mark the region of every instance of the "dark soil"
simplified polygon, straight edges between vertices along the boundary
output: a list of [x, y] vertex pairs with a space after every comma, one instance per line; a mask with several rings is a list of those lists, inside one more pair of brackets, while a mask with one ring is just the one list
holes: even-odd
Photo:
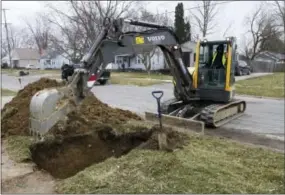
[[24, 89], [20, 90], [14, 98], [8, 103], [7, 103], [1, 111], [2, 116], [1, 121], [2, 128], [1, 129], [1, 138], [5, 135], [28, 135], [29, 131], [29, 107], [32, 96], [39, 91], [46, 88], [51, 88], [56, 87], [63, 86], [63, 83], [60, 83], [55, 80], [44, 78], [42, 78], [36, 82], [27, 85]]
[[51, 133], [55, 135], [62, 135], [67, 136], [90, 131], [91, 128], [97, 130], [102, 125], [106, 125], [106, 124], [114, 126], [122, 124], [132, 119], [137, 120], [142, 120], [139, 116], [129, 111], [110, 107], [106, 104], [97, 99], [93, 94], [89, 94], [84, 100], [78, 110], [70, 113], [67, 117], [66, 121], [61, 122], [56, 125], [51, 129]]
[[[53, 128], [52, 132], [56, 134], [62, 134], [64, 135], [84, 132], [90, 129], [90, 126], [101, 124], [119, 124], [127, 121], [131, 119], [141, 120], [141, 118], [132, 112], [119, 109], [112, 108], [98, 100], [94, 95], [90, 93], [88, 97], [83, 101], [77, 112], [70, 113], [66, 122], [67, 126], [60, 122]], [[51, 88], [56, 87], [63, 86], [63, 83], [60, 83], [55, 80], [44, 78], [28, 85], [23, 89], [19, 91], [17, 95], [13, 98], [11, 102], [7, 103], [1, 112], [2, 112], [2, 126], [1, 137], [9, 135], [29, 135], [29, 107], [32, 96], [39, 91], [46, 88]]]
[[[47, 140], [43, 142], [39, 142], [31, 146], [32, 159], [38, 166], [38, 167], [47, 171], [53, 176], [57, 178], [66, 178], [75, 175], [76, 173], [93, 164], [101, 162], [111, 157], [119, 157], [126, 154], [135, 148], [146, 149], [158, 149], [158, 145], [157, 134], [159, 133], [157, 127], [147, 130], [136, 132], [120, 134], [116, 133], [110, 126], [101, 126], [101, 129], [98, 129], [81, 134], [65, 136], [66, 137], [58, 136], [50, 140]], [[168, 151], [182, 147], [188, 139], [188, 137], [179, 133], [166, 128], [165, 131], [167, 137]]]

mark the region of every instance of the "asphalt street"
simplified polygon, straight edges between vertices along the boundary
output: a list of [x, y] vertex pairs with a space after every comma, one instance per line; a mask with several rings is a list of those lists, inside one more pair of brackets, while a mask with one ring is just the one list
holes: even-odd
[[[247, 109], [245, 115], [235, 120], [224, 126], [226, 128], [243, 131], [246, 130], [250, 131], [254, 133], [263, 134], [274, 136], [278, 136], [279, 138], [284, 139], [284, 100], [266, 99], [257, 98], [241, 96], [237, 96], [238, 99], [244, 99], [247, 103]], [[91, 90], [100, 100], [112, 106], [133, 111], [139, 114], [143, 114], [146, 111], [156, 112], [157, 107], [156, 100], [152, 97], [151, 92], [154, 90], [164, 90], [164, 95], [162, 101], [173, 97], [172, 90], [172, 84], [168, 83], [166, 84], [162, 84], [145, 87], [113, 85], [96, 86]], [[28, 76], [22, 78], [22, 87], [21, 87], [17, 78], [12, 76], [2, 75], [2, 88], [6, 88], [12, 90], [18, 90], [29, 83], [38, 80], [41, 76]], [[2, 98], [2, 103], [9, 101], [11, 97]], [[243, 78], [240, 76], [239, 80]]]

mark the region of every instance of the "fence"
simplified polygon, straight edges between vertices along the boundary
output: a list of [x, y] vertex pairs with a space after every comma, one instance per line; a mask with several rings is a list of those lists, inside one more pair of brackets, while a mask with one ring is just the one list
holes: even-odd
[[252, 71], [255, 72], [285, 72], [285, 63], [277, 63], [263, 62], [252, 61], [248, 63], [252, 67]]

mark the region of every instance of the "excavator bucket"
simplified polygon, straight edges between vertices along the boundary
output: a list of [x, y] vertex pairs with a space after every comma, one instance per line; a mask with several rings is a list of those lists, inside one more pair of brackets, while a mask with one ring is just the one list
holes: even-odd
[[64, 118], [72, 109], [69, 99], [65, 97], [64, 92], [68, 88], [64, 87], [60, 87], [62, 88], [57, 88], [45, 89], [37, 93], [32, 97], [30, 105], [30, 134], [36, 137], [40, 137], [47, 133], [51, 128], [54, 125], [60, 120], [64, 119]]
[[[204, 122], [195, 120], [194, 119], [190, 119], [179, 117], [162, 114], [161, 113], [161, 118], [163, 126], [164, 125], [168, 125], [170, 126], [183, 128], [188, 130], [193, 131], [204, 134], [204, 130], [205, 126]], [[148, 121], [154, 122], [158, 122], [158, 114], [156, 113], [149, 112], [145, 112], [145, 119]]]

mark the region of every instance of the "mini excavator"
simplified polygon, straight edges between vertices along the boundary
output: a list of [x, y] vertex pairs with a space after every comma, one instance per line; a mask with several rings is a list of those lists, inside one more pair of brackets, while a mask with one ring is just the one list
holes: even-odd
[[[164, 117], [181, 118], [213, 127], [218, 127], [240, 116], [244, 113], [246, 106], [245, 101], [234, 99], [235, 92], [234, 83], [234, 70], [237, 60], [236, 52], [237, 47], [235, 38], [231, 37], [226, 40], [220, 41], [210, 41], [204, 40], [197, 43], [195, 67], [186, 67], [182, 59], [182, 51], [176, 35], [171, 27], [152, 23], [125, 19], [114, 19], [106, 18], [104, 21], [104, 28], [101, 32], [88, 52], [82, 59], [80, 68], [75, 69], [70, 78], [65, 86], [58, 88], [45, 89], [37, 93], [32, 97], [30, 105], [30, 130], [32, 134], [41, 136], [45, 134], [60, 120], [64, 119], [68, 113], [77, 109], [80, 104], [91, 90], [93, 86], [104, 70], [107, 64], [113, 61], [115, 51], [120, 47], [126, 47], [139, 48], [156, 46], [160, 48], [164, 56], [173, 77], [174, 91], [175, 98], [163, 102], [161, 106], [161, 111]], [[148, 28], [148, 30], [137, 32], [133, 31], [123, 32], [123, 28], [125, 24], [139, 26]], [[227, 57], [225, 61], [214, 50], [218, 48], [227, 51]]]

